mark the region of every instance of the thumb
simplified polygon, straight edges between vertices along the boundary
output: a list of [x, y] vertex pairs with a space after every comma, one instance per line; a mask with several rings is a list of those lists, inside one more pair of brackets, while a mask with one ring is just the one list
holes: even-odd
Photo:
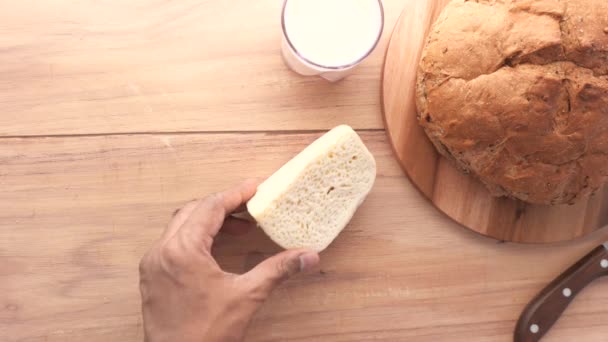
[[265, 300], [272, 291], [285, 280], [294, 275], [303, 271], [308, 271], [319, 263], [320, 259], [318, 253], [313, 251], [299, 249], [301, 250], [290, 250], [282, 252], [263, 261], [250, 271], [243, 275], [254, 296], [260, 300]]

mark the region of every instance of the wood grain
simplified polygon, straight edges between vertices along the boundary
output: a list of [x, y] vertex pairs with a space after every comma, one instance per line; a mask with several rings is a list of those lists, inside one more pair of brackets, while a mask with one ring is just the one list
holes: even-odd
[[522, 313], [517, 323], [514, 334], [514, 342], [537, 342], [545, 335], [561, 316], [568, 306], [584, 288], [597, 279], [608, 275], [608, 250], [604, 245], [600, 245], [583, 258], [574, 264], [553, 281], [536, 296], [531, 300]]
[[[169, 1], [157, 0], [109, 1], [0, 1], [0, 245], [0, 342], [111, 341], [142, 342], [137, 266], [140, 257], [161, 231], [174, 209], [189, 200], [234, 184], [244, 177], [267, 176], [327, 129], [344, 122], [360, 129], [364, 140], [378, 160], [379, 178], [370, 197], [338, 240], [323, 254], [320, 272], [293, 279], [276, 291], [254, 320], [247, 341], [510, 341], [517, 317], [530, 298], [574, 261], [608, 237], [603, 230], [571, 243], [540, 246], [500, 244], [462, 229], [432, 207], [408, 182], [394, 159], [382, 128], [380, 89], [381, 68], [391, 29], [404, 6], [413, 6], [407, 0], [384, 0], [387, 29], [378, 48], [352, 77], [332, 86], [317, 78], [301, 78], [288, 71], [280, 60], [278, 13], [282, 0]], [[545, 340], [550, 341], [606, 341], [608, 312], [607, 280], [599, 280], [580, 294]], [[228, 271], [241, 272], [278, 249], [259, 230], [240, 238], [219, 237], [213, 254]]]
[[[56, 1], [41, 2], [21, 1], [0, 2], [0, 136], [7, 136], [187, 131], [191, 132], [257, 130], [307, 130], [328, 129], [346, 122], [356, 128], [383, 128], [380, 112], [379, 83], [384, 54], [390, 34], [385, 35], [375, 51], [352, 76], [335, 85], [316, 77], [300, 77], [286, 68], [280, 56], [280, 18], [281, 0], [181, 1], [138, 0], [134, 1]], [[403, 7], [402, 0], [384, 0], [386, 25], [389, 33]]]
[[[174, 209], [188, 200], [228, 186], [247, 176], [267, 176], [320, 134], [240, 133], [234, 134], [123, 135], [115, 136], [0, 139], [0, 340], [9, 342], [66, 341], [142, 341], [136, 266], [140, 257], [158, 235]], [[404, 177], [393, 157], [384, 132], [361, 132], [362, 138], [378, 160], [378, 180], [370, 196], [345, 231], [323, 255], [319, 272], [291, 280], [276, 292], [255, 318], [247, 341], [364, 341], [374, 339], [388, 341], [510, 341], [517, 317], [529, 299], [558, 274], [608, 236], [599, 232], [573, 243], [547, 246], [502, 245], [461, 228], [433, 209]], [[608, 283], [600, 281], [581, 294], [550, 333], [546, 341], [603, 341], [608, 332], [605, 322], [608, 318]], [[240, 238], [220, 237], [215, 247], [215, 254], [225, 268], [238, 273], [278, 249], [259, 231]]]
[[436, 207], [457, 222], [480, 234], [500, 240], [524, 243], [547, 243], [572, 240], [602, 228], [608, 224], [608, 186], [592, 197], [580, 201], [575, 205], [549, 206], [531, 205], [510, 199], [493, 197], [482, 184], [472, 177], [464, 174], [445, 158], [440, 157], [418, 123], [415, 98], [416, 73], [426, 33], [449, 0], [410, 0], [396, 26], [387, 52], [383, 81], [384, 116], [388, 133], [399, 162], [411, 180], [430, 200]]

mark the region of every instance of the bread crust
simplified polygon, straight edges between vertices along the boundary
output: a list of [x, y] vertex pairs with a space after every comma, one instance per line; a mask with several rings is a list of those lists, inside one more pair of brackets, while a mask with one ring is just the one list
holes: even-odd
[[439, 152], [454, 162], [458, 168], [475, 176], [496, 196], [508, 196], [536, 204], [558, 204], [571, 203], [594, 192], [602, 186], [608, 177], [608, 0], [453, 0], [445, 9], [432, 28], [425, 45], [418, 72], [417, 89], [417, 103], [420, 123]]

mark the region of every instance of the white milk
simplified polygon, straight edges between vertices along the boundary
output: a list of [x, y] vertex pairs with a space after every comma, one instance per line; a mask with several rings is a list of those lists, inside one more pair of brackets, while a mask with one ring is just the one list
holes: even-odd
[[352, 69], [371, 53], [379, 40], [383, 27], [383, 10], [380, 0], [285, 0], [283, 12], [283, 32], [282, 53], [287, 65], [295, 71], [303, 75], [320, 75], [328, 80], [335, 81], [347, 76]]

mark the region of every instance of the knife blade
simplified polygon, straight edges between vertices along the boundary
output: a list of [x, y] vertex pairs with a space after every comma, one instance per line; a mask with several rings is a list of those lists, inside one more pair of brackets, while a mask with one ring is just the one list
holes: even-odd
[[608, 241], [596, 248], [576, 263], [569, 268], [540, 292], [524, 309], [517, 323], [514, 334], [514, 342], [535, 342], [540, 340], [549, 330], [559, 318], [578, 293], [579, 293], [589, 284], [600, 277], [608, 275]]

